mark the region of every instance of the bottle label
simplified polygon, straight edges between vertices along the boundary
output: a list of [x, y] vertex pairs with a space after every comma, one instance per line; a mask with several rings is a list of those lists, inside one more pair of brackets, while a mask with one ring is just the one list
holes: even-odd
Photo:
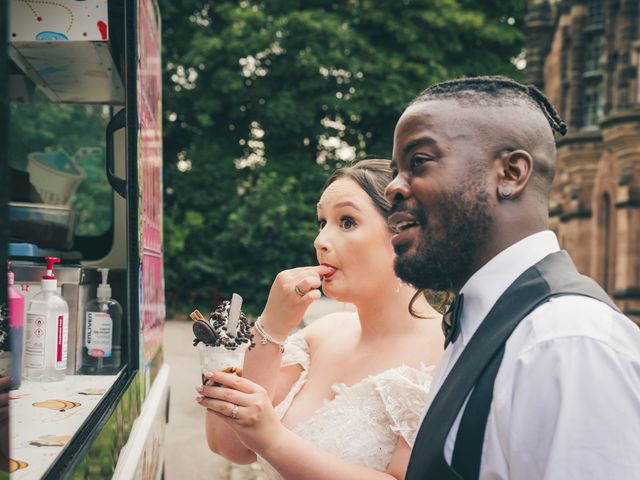
[[68, 323], [65, 315], [58, 315], [56, 321], [57, 332], [56, 345], [56, 356], [55, 369], [60, 370], [66, 369], [67, 365], [68, 332]]
[[45, 346], [46, 318], [44, 315], [34, 314], [28, 314], [26, 320], [24, 352], [24, 366], [30, 368], [44, 368], [45, 364]]
[[87, 312], [86, 317], [85, 342], [85, 346], [89, 355], [96, 358], [105, 357], [110, 357], [112, 354], [112, 344], [113, 322], [111, 316], [105, 313], [91, 312]]

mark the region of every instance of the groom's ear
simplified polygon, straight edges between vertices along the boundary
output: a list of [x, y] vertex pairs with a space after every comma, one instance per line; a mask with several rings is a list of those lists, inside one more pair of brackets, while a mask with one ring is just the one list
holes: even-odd
[[503, 151], [497, 159], [498, 175], [498, 180], [496, 192], [497, 198], [501, 200], [510, 200], [518, 198], [523, 194], [532, 177], [533, 171], [533, 159], [530, 153], [525, 150], [520, 149], [516, 150]]

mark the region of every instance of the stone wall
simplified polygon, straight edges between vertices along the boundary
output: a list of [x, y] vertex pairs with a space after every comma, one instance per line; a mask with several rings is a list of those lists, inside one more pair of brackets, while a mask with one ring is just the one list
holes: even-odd
[[558, 167], [550, 204], [550, 226], [557, 234], [562, 247], [570, 252], [580, 271], [593, 277], [603, 286], [625, 313], [640, 324], [640, 83], [640, 2], [625, 0], [593, 0], [550, 2], [543, 0], [529, 0], [526, 28], [528, 60], [526, 80], [542, 88], [569, 126], [569, 133], [558, 140]]

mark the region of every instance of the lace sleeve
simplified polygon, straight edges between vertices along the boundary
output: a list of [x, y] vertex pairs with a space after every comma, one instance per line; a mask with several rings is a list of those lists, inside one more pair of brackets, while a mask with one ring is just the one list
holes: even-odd
[[281, 361], [281, 366], [284, 367], [298, 364], [302, 366], [304, 370], [309, 370], [309, 351], [307, 343], [302, 334], [302, 330], [299, 330], [288, 338]]
[[283, 418], [291, 403], [306, 381], [309, 368], [310, 357], [308, 345], [302, 334], [301, 329], [288, 338], [281, 361], [281, 367], [285, 367], [295, 365], [300, 365], [303, 370], [291, 389], [286, 396], [275, 408], [276, 413], [279, 419]]
[[388, 375], [383, 375], [378, 378], [376, 388], [385, 406], [387, 414], [390, 420], [390, 428], [395, 434], [401, 436], [412, 448], [422, 419], [426, 404], [426, 400], [435, 367], [422, 365], [419, 369], [406, 366], [390, 371]]

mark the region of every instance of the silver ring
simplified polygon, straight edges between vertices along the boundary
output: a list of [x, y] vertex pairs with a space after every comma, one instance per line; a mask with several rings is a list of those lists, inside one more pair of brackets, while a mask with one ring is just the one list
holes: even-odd
[[234, 405], [231, 412], [230, 418], [235, 419], [233, 420], [237, 419], [239, 406], [236, 404], [234, 404]]
[[304, 291], [303, 293], [297, 284], [294, 288], [295, 293], [299, 296], [302, 297], [306, 294], [305, 293]]

